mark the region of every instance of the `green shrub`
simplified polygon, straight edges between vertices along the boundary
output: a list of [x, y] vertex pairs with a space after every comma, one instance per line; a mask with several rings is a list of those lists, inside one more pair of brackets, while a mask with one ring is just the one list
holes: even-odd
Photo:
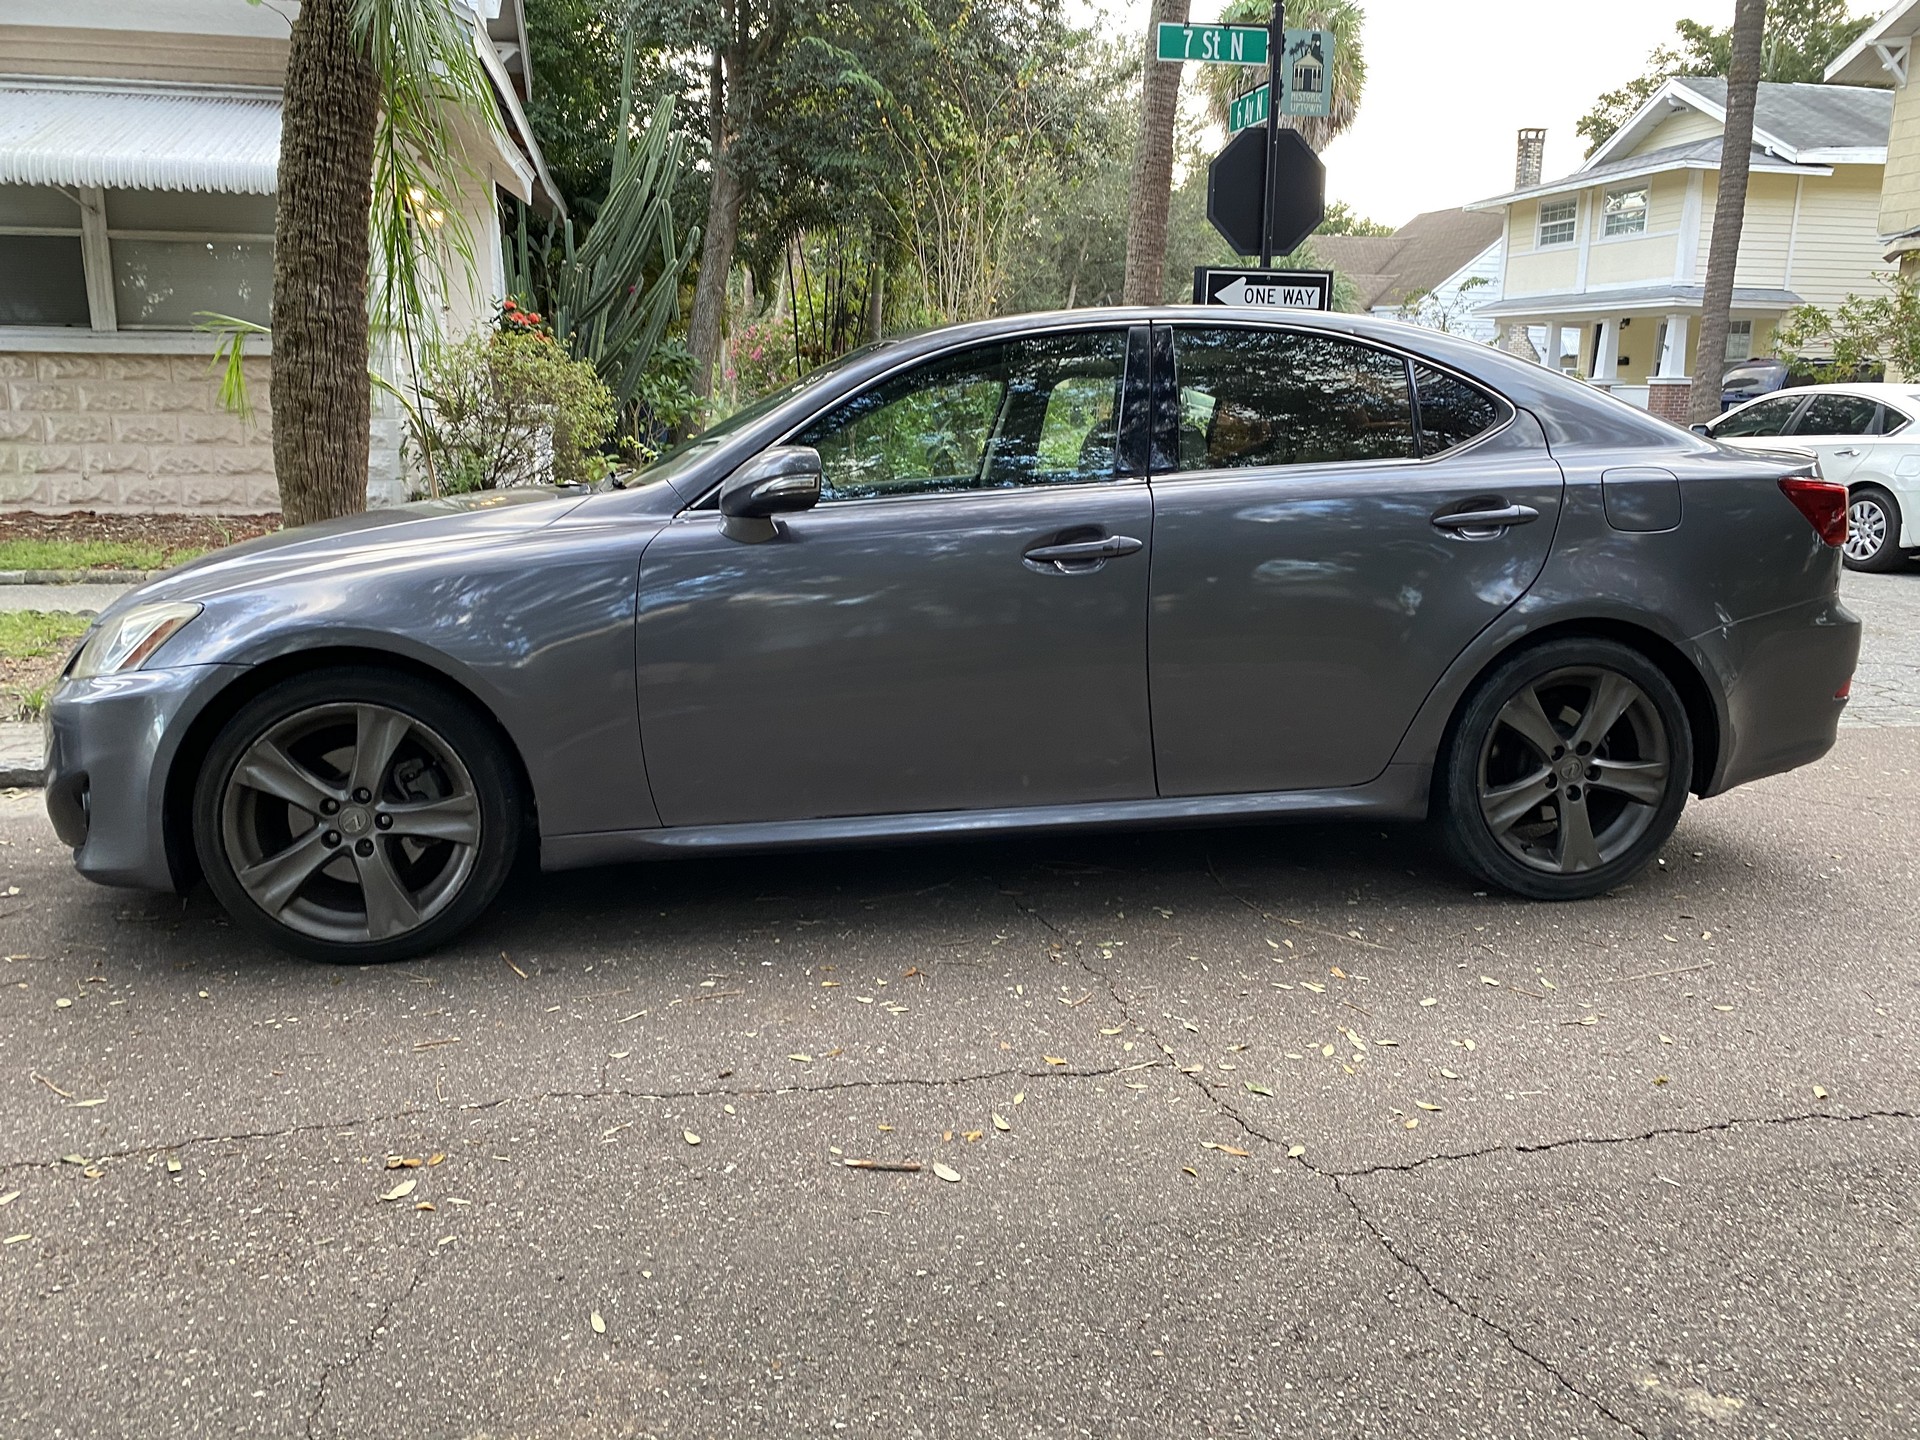
[[519, 485], [576, 483], [600, 479], [608, 465], [600, 450], [615, 422], [614, 398], [590, 362], [572, 360], [547, 332], [516, 327], [482, 332], [429, 358], [420, 383], [422, 400], [411, 449], [444, 494]]

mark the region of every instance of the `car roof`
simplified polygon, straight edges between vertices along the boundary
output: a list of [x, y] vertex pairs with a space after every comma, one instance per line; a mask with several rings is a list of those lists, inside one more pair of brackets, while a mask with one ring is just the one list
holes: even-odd
[[1887, 403], [1904, 402], [1908, 408], [1920, 403], [1920, 384], [1904, 384], [1892, 382], [1843, 382], [1790, 387], [1758, 396], [1756, 400], [1815, 395], [1825, 393], [1851, 395]]

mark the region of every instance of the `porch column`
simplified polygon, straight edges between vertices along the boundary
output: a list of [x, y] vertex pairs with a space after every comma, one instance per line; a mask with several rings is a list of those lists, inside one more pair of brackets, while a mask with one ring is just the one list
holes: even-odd
[[1560, 321], [1552, 318], [1545, 321], [1546, 333], [1543, 361], [1549, 368], [1559, 371], [1560, 366], [1564, 328]]
[[1691, 381], [1685, 371], [1689, 333], [1689, 316], [1682, 311], [1667, 316], [1665, 338], [1656, 373], [1650, 377], [1648, 409], [1651, 413], [1674, 424], [1685, 425], [1689, 406]]
[[1592, 377], [1593, 382], [1603, 388], [1611, 389], [1618, 379], [1618, 345], [1619, 323], [1617, 317], [1606, 317], [1599, 322], [1598, 353]]

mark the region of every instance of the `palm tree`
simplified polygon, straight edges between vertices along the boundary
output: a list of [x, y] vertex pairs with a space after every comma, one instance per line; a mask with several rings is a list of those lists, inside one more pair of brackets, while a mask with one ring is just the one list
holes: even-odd
[[[1289, 28], [1324, 29], [1334, 35], [1334, 60], [1331, 75], [1331, 114], [1326, 117], [1282, 117], [1279, 124], [1298, 130], [1316, 153], [1321, 151], [1354, 123], [1365, 84], [1366, 68], [1362, 35], [1365, 13], [1353, 0], [1311, 0], [1305, 4], [1289, 5], [1286, 17]], [[1246, 67], [1213, 65], [1202, 68], [1201, 87], [1210, 120], [1225, 128], [1231, 101], [1267, 82], [1266, 72]], [[1264, 24], [1271, 10], [1267, 0], [1231, 0], [1222, 10], [1222, 23]]]
[[[498, 123], [471, 29], [447, 0], [304, 0], [294, 21], [284, 89], [277, 189], [272, 310], [273, 452], [284, 521], [291, 526], [364, 509], [368, 479], [370, 330], [392, 331], [410, 363], [424, 318], [432, 313], [429, 293], [449, 255], [472, 265], [472, 242], [450, 193], [463, 168], [454, 134], [462, 113], [484, 126]], [[427, 223], [436, 229], [434, 246], [422, 246], [418, 232]], [[378, 287], [370, 291], [373, 255], [379, 255]]]
[[1727, 83], [1726, 119], [1723, 129], [1720, 171], [1689, 404], [1689, 418], [1696, 423], [1711, 419], [1721, 411], [1726, 340], [1747, 194], [1755, 108], [1761, 66], [1766, 0], [1736, 0]]
[[1127, 304], [1159, 304], [1164, 296], [1168, 217], [1171, 202], [1174, 128], [1183, 65], [1155, 60], [1157, 25], [1187, 21], [1190, 0], [1155, 0], [1149, 17], [1140, 120], [1130, 183], [1123, 301]]

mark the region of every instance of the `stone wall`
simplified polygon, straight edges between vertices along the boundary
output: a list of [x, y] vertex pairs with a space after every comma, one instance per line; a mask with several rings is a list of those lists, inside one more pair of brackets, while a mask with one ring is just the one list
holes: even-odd
[[271, 457], [269, 362], [263, 357], [245, 362], [253, 416], [243, 419], [219, 407], [217, 371], [210, 355], [0, 352], [0, 504], [49, 512], [68, 511], [259, 513], [279, 508]]

